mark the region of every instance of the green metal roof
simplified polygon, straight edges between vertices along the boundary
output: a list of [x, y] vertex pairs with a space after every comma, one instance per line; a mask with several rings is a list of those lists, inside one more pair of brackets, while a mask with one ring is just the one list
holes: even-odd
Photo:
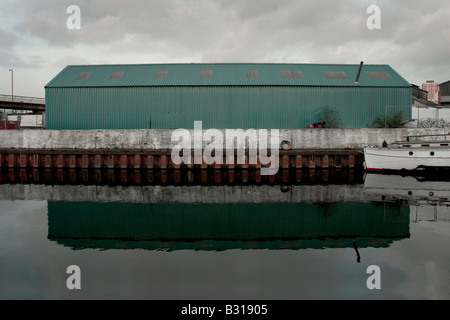
[[411, 84], [402, 77], [388, 65], [367, 65], [363, 64], [357, 85], [355, 81], [360, 64], [292, 64], [270, 63], [188, 63], [186, 64], [132, 64], [102, 65], [70, 65], [65, 68], [45, 86], [46, 88], [59, 87], [124, 87], [157, 86], [328, 86], [351, 87], [357, 86], [370, 87], [411, 87]]

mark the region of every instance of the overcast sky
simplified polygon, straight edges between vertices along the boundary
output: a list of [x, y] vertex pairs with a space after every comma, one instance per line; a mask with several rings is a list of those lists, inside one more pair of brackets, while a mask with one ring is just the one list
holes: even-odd
[[[446, 0], [307, 0], [91, 0], [1, 0], [0, 8], [0, 94], [11, 94], [11, 73], [9, 69], [14, 69], [14, 95], [45, 97], [44, 86], [67, 65], [82, 64], [117, 64], [207, 62], [331, 63], [358, 64], [362, 61], [366, 64], [389, 64], [409, 82], [418, 85], [428, 80], [439, 82], [450, 81], [450, 2]], [[80, 29], [70, 29], [67, 25], [68, 20], [74, 25], [74, 11], [67, 13], [67, 8], [74, 4], [80, 8]], [[376, 17], [376, 12], [367, 10], [372, 4], [380, 7], [380, 15]], [[370, 29], [367, 25], [368, 19], [372, 26], [379, 22], [380, 29]]]

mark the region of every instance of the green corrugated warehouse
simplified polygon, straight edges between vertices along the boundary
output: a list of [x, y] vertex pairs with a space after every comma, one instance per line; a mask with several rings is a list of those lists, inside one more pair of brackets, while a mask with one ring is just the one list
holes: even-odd
[[341, 128], [360, 128], [370, 126], [377, 117], [383, 118], [403, 110], [405, 119], [410, 119], [412, 103], [412, 86], [389, 65], [341, 64], [289, 64], [267, 63], [190, 63], [182, 64], [100, 65], [85, 65], [67, 66], [45, 86], [46, 110], [46, 129], [158, 129], [193, 128], [194, 121], [201, 120], [204, 128], [268, 128], [289, 129], [306, 128], [309, 123], [320, 122], [325, 110], [332, 110], [339, 120]]

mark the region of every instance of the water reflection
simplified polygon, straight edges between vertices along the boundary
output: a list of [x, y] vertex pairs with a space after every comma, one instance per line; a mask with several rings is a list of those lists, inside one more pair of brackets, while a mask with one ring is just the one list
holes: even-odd
[[[93, 171], [7, 170], [0, 173], [0, 198], [5, 199], [48, 200], [48, 238], [52, 241], [76, 250], [85, 249], [140, 249], [164, 251], [187, 250], [220, 251], [234, 249], [287, 249], [294, 250], [307, 249], [348, 248], [355, 251], [356, 262], [362, 261], [358, 248], [381, 248], [410, 237], [410, 222], [417, 219], [417, 209], [426, 205], [443, 206], [450, 204], [450, 183], [444, 179], [431, 181], [422, 178], [375, 174], [366, 175], [362, 172], [322, 170], [298, 171], [294, 170], [282, 171], [274, 177], [261, 176], [255, 171], [172, 171], [168, 172], [112, 171]], [[411, 218], [411, 208], [415, 209], [415, 217]]]
[[364, 185], [365, 193], [368, 195], [380, 196], [382, 200], [397, 201], [405, 201], [411, 204], [418, 205], [433, 205], [446, 206], [450, 205], [450, 178], [444, 175], [436, 176], [423, 176], [419, 175], [411, 176], [392, 175], [384, 174], [366, 174]]
[[25, 184], [29, 183], [36, 184], [86, 185], [158, 185], [162, 186], [169, 185], [242, 185], [303, 184], [360, 184], [364, 182], [364, 173], [359, 170], [279, 170], [276, 175], [265, 176], [260, 174], [260, 170], [154, 170], [102, 170], [72, 169], [68, 170], [32, 169], [4, 169], [0, 171], [0, 183]]
[[355, 203], [351, 202], [314, 204], [296, 203], [237, 204], [231, 203], [215, 204], [138, 203], [73, 202], [48, 202], [49, 239], [75, 249], [89, 248], [110, 249], [143, 248], [153, 250], [165, 250], [169, 251], [186, 249], [203, 250], [248, 249], [292, 249], [353, 248], [356, 239], [358, 247], [388, 247], [393, 241], [409, 237], [409, 208], [399, 204], [363, 203]]

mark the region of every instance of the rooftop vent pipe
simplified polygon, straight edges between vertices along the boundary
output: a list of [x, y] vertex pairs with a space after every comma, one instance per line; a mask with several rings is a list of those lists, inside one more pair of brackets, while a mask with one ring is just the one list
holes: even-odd
[[358, 84], [358, 82], [361, 70], [363, 65], [363, 61], [361, 61], [360, 64], [357, 75], [355, 80], [355, 84]]

